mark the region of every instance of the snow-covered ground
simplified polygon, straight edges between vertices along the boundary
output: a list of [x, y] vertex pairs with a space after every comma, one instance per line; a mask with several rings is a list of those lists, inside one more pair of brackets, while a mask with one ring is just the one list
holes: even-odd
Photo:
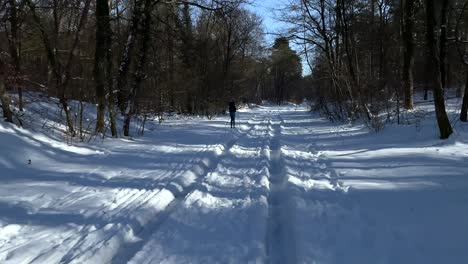
[[[456, 123], [457, 133], [447, 141], [438, 140], [434, 117], [430, 114], [415, 125], [392, 125], [378, 133], [370, 132], [365, 126], [331, 123], [308, 111], [304, 106], [263, 106], [238, 112], [238, 128], [230, 130], [222, 117], [216, 120], [190, 119], [169, 120], [133, 140], [113, 139], [71, 146], [42, 134], [0, 122], [0, 263], [282, 263], [468, 263], [468, 125]], [[431, 108], [423, 104], [420, 109]]]

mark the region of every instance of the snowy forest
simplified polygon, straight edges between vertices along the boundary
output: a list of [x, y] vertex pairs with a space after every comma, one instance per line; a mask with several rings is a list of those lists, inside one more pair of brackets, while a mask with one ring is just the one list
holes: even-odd
[[[23, 109], [29, 100], [22, 94], [34, 92], [59, 99], [67, 134], [74, 136], [78, 133], [103, 133], [109, 130], [112, 136], [129, 135], [130, 122], [134, 116], [159, 115], [164, 112], [205, 115], [211, 117], [223, 112], [227, 101], [234, 100], [245, 103], [256, 103], [267, 100], [280, 104], [286, 101], [310, 100], [333, 120], [364, 119], [374, 126], [382, 126], [378, 116], [383, 113], [389, 117], [400, 114], [401, 109], [413, 109], [413, 93], [419, 90], [424, 91], [424, 98], [429, 100], [428, 93], [433, 94], [441, 138], [448, 138], [452, 132], [444, 104], [444, 91], [454, 89], [454, 96], [461, 97], [467, 80], [466, 53], [468, 19], [466, 1], [428, 1], [294, 1], [270, 12], [276, 12], [278, 20], [287, 26], [280, 32], [266, 32], [262, 24], [262, 18], [246, 7], [250, 3], [242, 0], [214, 1], [36, 1], [31, 0], [15, 1], [3, 0], [0, 5], [1, 25], [1, 75], [0, 82], [3, 114], [6, 121], [22, 124]], [[70, 107], [70, 100], [96, 104], [95, 128], [83, 127], [82, 106]], [[468, 99], [465, 93], [459, 120], [467, 122]], [[116, 123], [116, 114], [125, 118], [123, 128]], [[276, 37], [274, 43], [266, 43], [266, 34]]]
[[[68, 133], [73, 136], [86, 128], [80, 127], [82, 116], [74, 118], [82, 109], [70, 106], [70, 100], [97, 104], [94, 133], [102, 133], [108, 129], [115, 138], [120, 134], [128, 136], [130, 123], [133, 116], [152, 115], [168, 112], [212, 116], [223, 111], [228, 100], [233, 99], [244, 102], [259, 102], [265, 98], [280, 103], [287, 99], [304, 97], [299, 91], [302, 71], [299, 55], [290, 48], [288, 38], [279, 38], [273, 47], [267, 47], [264, 42], [264, 33], [260, 16], [245, 8], [246, 3], [240, 0], [230, 1], [90, 1], [2, 1], [1, 8], [2, 22], [2, 87], [4, 116], [7, 121], [21, 121], [21, 112], [26, 101], [21, 94], [32, 91], [58, 98], [64, 115]], [[122, 115], [125, 119], [123, 128], [116, 126], [116, 115]], [[9, 104], [8, 92], [15, 93], [14, 105]]]
[[0, 0], [0, 263], [168, 263], [331, 263], [468, 263], [468, 45], [468, 0]]

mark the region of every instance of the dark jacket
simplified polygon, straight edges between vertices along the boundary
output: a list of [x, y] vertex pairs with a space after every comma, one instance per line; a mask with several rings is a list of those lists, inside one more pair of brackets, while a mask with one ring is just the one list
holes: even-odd
[[235, 110], [237, 110], [234, 102], [230, 102], [229, 105], [229, 112], [232, 113], [237, 111]]

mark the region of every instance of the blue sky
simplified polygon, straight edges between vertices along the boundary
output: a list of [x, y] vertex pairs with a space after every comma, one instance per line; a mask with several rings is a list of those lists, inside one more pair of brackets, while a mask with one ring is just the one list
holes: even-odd
[[[248, 8], [263, 18], [263, 24], [267, 33], [276, 32], [281, 30], [285, 25], [279, 22], [275, 19], [275, 13], [278, 14], [273, 10], [283, 7], [286, 1], [284, 0], [253, 0], [251, 5], [248, 6]], [[272, 43], [275, 37], [275, 36], [267, 34], [267, 41]]]

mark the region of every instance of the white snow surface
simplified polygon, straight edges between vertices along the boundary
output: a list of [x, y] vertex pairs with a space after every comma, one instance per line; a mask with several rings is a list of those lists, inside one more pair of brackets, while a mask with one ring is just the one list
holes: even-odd
[[308, 111], [305, 106], [278, 106], [268, 105], [239, 111], [236, 129], [229, 129], [224, 117], [209, 121], [200, 118], [169, 120], [143, 136], [132, 139], [109, 139], [70, 146], [47, 135], [0, 122], [0, 263], [242, 263], [468, 263], [468, 125], [457, 124], [456, 134], [446, 142], [438, 139], [434, 119], [431, 115], [415, 125], [392, 125], [377, 134], [361, 125], [331, 123]]

